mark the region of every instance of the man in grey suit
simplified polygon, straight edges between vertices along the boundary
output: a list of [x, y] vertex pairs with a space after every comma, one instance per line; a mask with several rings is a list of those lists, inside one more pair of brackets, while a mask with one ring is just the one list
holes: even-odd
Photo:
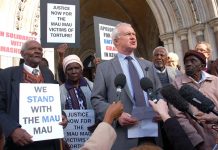
[[[145, 60], [139, 59], [134, 56], [134, 51], [137, 47], [137, 43], [136, 34], [134, 30], [130, 24], [124, 23], [119, 23], [115, 28], [112, 34], [112, 39], [114, 44], [118, 51], [118, 53], [114, 59], [100, 63], [97, 67], [91, 101], [96, 114], [97, 119], [103, 120], [106, 111], [108, 107], [112, 102], [117, 101], [116, 88], [114, 84], [114, 80], [117, 75], [121, 73], [125, 74], [127, 80], [127, 84], [125, 85], [121, 94], [120, 99], [124, 105], [124, 111], [122, 114], [113, 125], [115, 129], [117, 134], [117, 138], [112, 148], [112, 149], [119, 150], [129, 149], [147, 141], [151, 142], [153, 138], [146, 138], [148, 137], [140, 138], [128, 138], [128, 134], [127, 132], [128, 128], [134, 126], [141, 121], [130, 115], [132, 115], [132, 111], [136, 106], [136, 102], [134, 96], [137, 94], [132, 87], [134, 83], [131, 81], [130, 74], [128, 70], [128, 63], [127, 56], [131, 56], [131, 60], [136, 70], [135, 74], [138, 74], [139, 78], [148, 77], [152, 81], [154, 89], [155, 90], [161, 87], [161, 84], [151, 62]], [[149, 107], [148, 100], [146, 92], [144, 92], [144, 97], [140, 97], [147, 107]], [[158, 99], [160, 96], [158, 94]]]

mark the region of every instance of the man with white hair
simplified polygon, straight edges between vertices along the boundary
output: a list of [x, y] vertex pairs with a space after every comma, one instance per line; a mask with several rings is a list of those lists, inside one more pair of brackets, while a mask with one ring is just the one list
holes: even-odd
[[174, 80], [176, 76], [178, 76], [182, 74], [179, 70], [169, 66], [166, 66], [168, 59], [168, 51], [165, 47], [160, 46], [156, 47], [153, 51], [153, 61], [154, 67], [162, 84], [162, 86], [163, 86], [170, 83]]
[[[3, 129], [6, 139], [5, 149], [10, 150], [59, 150], [60, 145], [60, 141], [58, 139], [50, 140], [38, 141], [34, 142], [31, 135], [24, 129], [23, 129], [19, 123], [19, 105], [21, 105], [19, 102], [19, 83], [58, 83], [54, 79], [52, 72], [47, 68], [49, 67], [39, 66], [42, 59], [43, 51], [42, 47], [40, 43], [34, 40], [29, 40], [24, 43], [21, 49], [21, 55], [24, 59], [24, 63], [19, 66], [10, 67], [0, 71], [0, 118]], [[62, 115], [62, 120], [61, 125], [66, 126], [67, 124], [67, 120], [65, 115]]]
[[[146, 142], [154, 144], [155, 135], [144, 135], [141, 137], [137, 135], [133, 138], [128, 137], [128, 130], [132, 127], [136, 128], [140, 128], [143, 122], [136, 117], [132, 116], [132, 112], [141, 106], [146, 108], [147, 111], [149, 109], [148, 98], [146, 93], [141, 90], [140, 83], [140, 79], [144, 77], [148, 78], [153, 82], [154, 91], [161, 87], [160, 82], [154, 70], [151, 62], [144, 60], [135, 57], [134, 52], [137, 47], [137, 41], [136, 34], [134, 30], [130, 24], [124, 23], [119, 23], [115, 28], [112, 33], [112, 39], [114, 44], [118, 51], [118, 53], [115, 58], [101, 63], [97, 65], [96, 75], [93, 88], [91, 101], [96, 114], [97, 119], [103, 120], [106, 111], [110, 104], [119, 99], [116, 93], [116, 88], [114, 84], [114, 81], [117, 75], [121, 73], [125, 74], [127, 82], [122, 91], [119, 98], [123, 102], [124, 110], [120, 117], [114, 122], [113, 126], [115, 129], [117, 134], [117, 138], [112, 148], [114, 150], [125, 150], [130, 149], [139, 145]], [[149, 133], [157, 133], [157, 129], [153, 127], [158, 125], [152, 122], [153, 117], [154, 116], [150, 115], [151, 118], [147, 119], [146, 125], [152, 123], [148, 128]], [[161, 98], [159, 94], [157, 98]]]

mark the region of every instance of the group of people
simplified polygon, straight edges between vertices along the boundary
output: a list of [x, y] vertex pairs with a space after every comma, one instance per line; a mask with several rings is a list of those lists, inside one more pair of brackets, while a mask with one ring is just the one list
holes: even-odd
[[[89, 140], [86, 141], [81, 149], [110, 150], [108, 149], [118, 150], [144, 148], [160, 149], [191, 150], [197, 149], [201, 150], [212, 149], [215, 145], [218, 138], [216, 132], [210, 127], [218, 122], [218, 117], [211, 113], [207, 114], [200, 111], [195, 107], [190, 104], [190, 110], [198, 120], [197, 122], [188, 116], [186, 112], [182, 112], [167, 102], [158, 91], [165, 86], [172, 83], [178, 90], [184, 85], [188, 84], [197, 89], [213, 101], [218, 110], [218, 95], [216, 91], [218, 84], [218, 77], [211, 75], [217, 69], [209, 69], [209, 60], [211, 48], [204, 42], [198, 43], [194, 50], [190, 50], [184, 54], [184, 72], [180, 70], [175, 54], [169, 53], [165, 47], [159, 46], [154, 49], [152, 62], [135, 56], [134, 52], [137, 48], [137, 42], [136, 33], [131, 25], [127, 23], [119, 23], [114, 29], [112, 33], [112, 40], [118, 52], [116, 56], [110, 60], [98, 63], [96, 70], [94, 83], [82, 76], [84, 67], [82, 62], [78, 56], [73, 54], [64, 57], [65, 50], [68, 48], [66, 44], [62, 44], [58, 49], [59, 57], [58, 67], [59, 77], [61, 81], [60, 90], [61, 105], [62, 109], [94, 109], [95, 113], [95, 119], [100, 122]], [[31, 40], [24, 43], [21, 49], [21, 55], [25, 62], [19, 66], [6, 68], [0, 71], [0, 123], [2, 127], [5, 139], [4, 148], [7, 150], [59, 150], [61, 145], [60, 139], [33, 142], [30, 134], [23, 129], [19, 123], [19, 91], [19, 83], [52, 83], [57, 84], [52, 73], [46, 65], [40, 65], [42, 60], [42, 46], [36, 41]], [[151, 80], [153, 91], [157, 91], [155, 97], [158, 101], [156, 103], [151, 100], [150, 94], [140, 88], [140, 79], [147, 77]], [[117, 88], [114, 84], [115, 78], [121, 73], [125, 75], [127, 82], [117, 97]], [[65, 114], [63, 111], [61, 126], [66, 127], [68, 122]], [[217, 68], [217, 61], [213, 61], [212, 67]], [[34, 73], [37, 68], [37, 74]]]

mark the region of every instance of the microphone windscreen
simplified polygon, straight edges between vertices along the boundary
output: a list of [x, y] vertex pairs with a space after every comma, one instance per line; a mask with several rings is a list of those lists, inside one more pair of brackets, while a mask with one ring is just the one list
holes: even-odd
[[149, 89], [153, 89], [153, 85], [151, 80], [148, 78], [145, 77], [140, 80], [140, 85], [143, 90], [146, 91]]
[[196, 107], [201, 111], [205, 113], [209, 113], [209, 112], [213, 111], [213, 110], [215, 106], [215, 105], [212, 100], [211, 100], [201, 93], [201, 92], [194, 88], [189, 85], [185, 84], [187, 85], [183, 85], [180, 89], [179, 92], [182, 97], [190, 103]]
[[180, 95], [178, 90], [171, 84], [169, 84], [165, 86], [160, 90], [162, 91], [160, 91], [163, 97], [171, 104], [176, 108], [181, 111], [184, 112], [189, 112], [189, 106], [188, 102], [184, 100], [184, 98]]
[[126, 83], [126, 76], [122, 73], [118, 74], [115, 78], [114, 82], [116, 89], [118, 87], [122, 89], [125, 85]]

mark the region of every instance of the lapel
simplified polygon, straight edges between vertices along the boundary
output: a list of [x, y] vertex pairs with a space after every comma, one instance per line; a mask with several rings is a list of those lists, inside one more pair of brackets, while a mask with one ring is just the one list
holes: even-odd
[[12, 72], [12, 80], [11, 78], [12, 83], [11, 81], [12, 87], [12, 92], [14, 92], [16, 99], [17, 100], [19, 101], [19, 86], [21, 82], [22, 84], [23, 74], [23, 65], [16, 67]]
[[[115, 78], [116, 76], [117, 75], [121, 73], [123, 73], [119, 60], [117, 56], [115, 56], [115, 58], [111, 60], [112, 68], [114, 69], [115, 73]], [[131, 94], [127, 85], [128, 84], [126, 84], [123, 89], [123, 91], [125, 91], [132, 102], [135, 103], [133, 99], [132, 98]]]
[[139, 65], [140, 65], [144, 75], [144, 77], [148, 77], [150, 75], [148, 73], [149, 69], [152, 69], [150, 68], [146, 65], [144, 60], [138, 59], [140, 58], [135, 57], [136, 59], [139, 63]]
[[44, 80], [44, 83], [50, 83], [51, 81], [50, 80], [49, 73], [46, 69], [45, 67], [40, 67], [40, 70]]

